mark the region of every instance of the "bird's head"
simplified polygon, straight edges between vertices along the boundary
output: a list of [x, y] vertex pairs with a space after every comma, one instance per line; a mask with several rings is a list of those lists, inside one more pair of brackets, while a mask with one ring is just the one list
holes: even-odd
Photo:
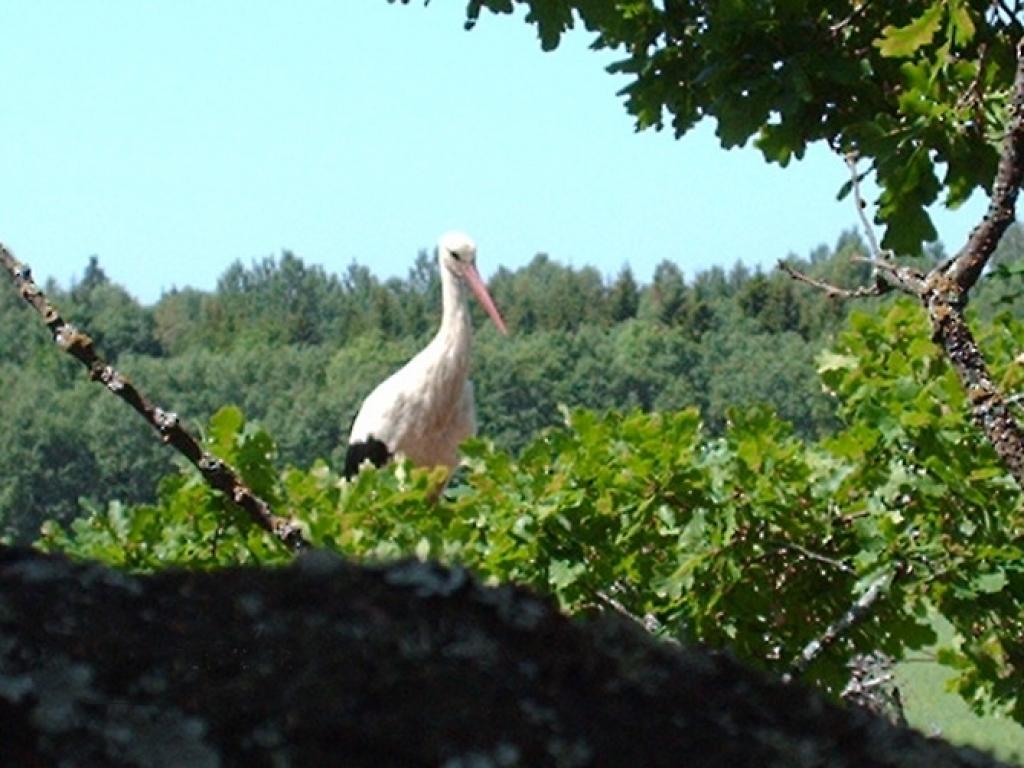
[[477, 248], [475, 242], [465, 233], [458, 231], [448, 231], [440, 237], [438, 245], [440, 262], [442, 266], [448, 269], [456, 275], [462, 277], [466, 264], [475, 265]]
[[438, 255], [440, 266], [448, 271], [471, 289], [500, 332], [507, 335], [507, 328], [476, 268], [476, 244], [467, 234], [457, 231], [450, 231], [441, 236], [438, 245]]

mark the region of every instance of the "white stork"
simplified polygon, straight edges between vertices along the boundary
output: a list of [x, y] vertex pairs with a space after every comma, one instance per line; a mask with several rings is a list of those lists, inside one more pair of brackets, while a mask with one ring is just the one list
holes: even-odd
[[472, 382], [468, 380], [472, 327], [467, 298], [467, 288], [473, 292], [501, 333], [507, 335], [507, 329], [475, 266], [476, 245], [465, 233], [449, 232], [439, 238], [438, 255], [442, 288], [442, 318], [440, 328], [429, 344], [400, 369], [378, 385], [364, 401], [352, 425], [345, 464], [345, 477], [352, 478], [366, 460], [379, 467], [395, 456], [407, 458], [415, 465], [430, 467], [441, 465], [453, 469], [457, 463], [459, 442], [475, 433], [476, 426]]

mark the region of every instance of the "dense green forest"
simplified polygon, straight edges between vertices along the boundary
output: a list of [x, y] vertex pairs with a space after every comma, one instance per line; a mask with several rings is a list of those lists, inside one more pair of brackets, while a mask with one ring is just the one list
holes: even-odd
[[[696, 405], [712, 434], [722, 431], [728, 407], [765, 403], [807, 438], [825, 434], [834, 428], [834, 402], [823, 390], [814, 361], [841, 328], [851, 304], [831, 300], [779, 273], [737, 263], [728, 270], [717, 267], [688, 276], [670, 261], [659, 264], [649, 284], [640, 285], [627, 265], [611, 278], [590, 267], [570, 268], [541, 253], [521, 269], [498, 269], [490, 288], [509, 325], [512, 335], [503, 339], [480, 317], [473, 356], [481, 435], [514, 452], [542, 428], [563, 422], [559, 406], [663, 412]], [[416, 256], [406, 279], [379, 280], [366, 266], [351, 264], [339, 276], [290, 252], [228, 267], [212, 293], [189, 288], [166, 292], [154, 306], [142, 306], [91, 257], [73, 286], [47, 285], [47, 292], [69, 320], [94, 336], [101, 351], [156, 401], [200, 427], [219, 407], [234, 403], [276, 437], [279, 464], [309, 467], [318, 458], [338, 467], [355, 410], [373, 386], [406, 359], [434, 332], [441, 308], [435, 256], [424, 249]], [[33, 541], [44, 519], [66, 522], [81, 513], [83, 502], [94, 508], [112, 500], [139, 503], [153, 500], [158, 479], [174, 470], [175, 457], [154, 440], [147, 426], [114, 398], [100, 397], [74, 362], [54, 350], [45, 329], [12, 290], [0, 291], [0, 459], [7, 475], [0, 489], [0, 533], [14, 541]], [[787, 260], [806, 272], [844, 285], [864, 281], [869, 267], [854, 260], [866, 247], [854, 232], [805, 256]], [[974, 300], [982, 313], [1024, 306], [1009, 295], [1009, 281], [992, 281]], [[1024, 238], [1017, 228], [1005, 240], [996, 264], [1005, 269], [1024, 253]], [[936, 243], [928, 256], [942, 258], [942, 247]]]

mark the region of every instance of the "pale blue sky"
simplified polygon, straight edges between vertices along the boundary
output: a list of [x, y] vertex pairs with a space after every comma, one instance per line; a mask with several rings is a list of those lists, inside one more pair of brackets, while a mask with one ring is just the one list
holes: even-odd
[[[0, 105], [0, 238], [41, 275], [66, 282], [96, 253], [108, 274], [148, 303], [173, 286], [211, 287], [228, 264], [291, 249], [304, 259], [338, 272], [355, 259], [383, 276], [404, 275], [416, 253], [448, 228], [463, 228], [478, 239], [482, 272], [523, 265], [539, 250], [572, 265], [592, 264], [611, 276], [627, 261], [644, 281], [661, 259], [673, 259], [689, 274], [713, 264], [772, 263], [789, 252], [804, 253], [857, 223], [851, 203], [834, 201], [847, 170], [821, 146], [785, 171], [765, 164], [756, 150], [721, 151], [708, 124], [679, 142], [666, 133], [635, 134], [616, 91], [625, 82], [602, 71], [611, 56], [587, 50], [589, 36], [581, 29], [553, 53], [541, 53], [532, 28], [515, 18], [486, 16], [472, 33], [462, 29], [464, 3], [453, 0], [392, 6], [383, 0], [305, 0], [300, 3], [239, 0], [157, 2], [153, 0], [0, 0]], [[963, 210], [936, 218], [949, 250], [958, 247], [983, 208], [978, 198]]]

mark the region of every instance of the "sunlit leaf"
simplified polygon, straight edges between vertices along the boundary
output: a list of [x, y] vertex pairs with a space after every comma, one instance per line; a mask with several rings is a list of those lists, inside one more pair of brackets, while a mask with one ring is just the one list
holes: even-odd
[[884, 57], [900, 58], [909, 56], [922, 47], [930, 43], [940, 26], [945, 3], [937, 1], [930, 6], [924, 13], [909, 24], [903, 27], [887, 26], [882, 30], [882, 35], [873, 42]]

